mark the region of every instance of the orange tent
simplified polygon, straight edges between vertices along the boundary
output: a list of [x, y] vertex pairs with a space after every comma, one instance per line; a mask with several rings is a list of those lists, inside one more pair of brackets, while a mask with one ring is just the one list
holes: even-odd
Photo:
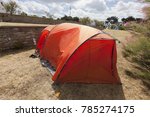
[[72, 82], [89, 83], [120, 83], [120, 80], [118, 76], [116, 65], [116, 42], [113, 38], [99, 30], [91, 27], [76, 24], [68, 23], [62, 23], [64, 24], [55, 25], [51, 25], [44, 29], [41, 34], [37, 44], [37, 49], [40, 55], [40, 57], [42, 61], [52, 74], [53, 75], [52, 80], [58, 83]]

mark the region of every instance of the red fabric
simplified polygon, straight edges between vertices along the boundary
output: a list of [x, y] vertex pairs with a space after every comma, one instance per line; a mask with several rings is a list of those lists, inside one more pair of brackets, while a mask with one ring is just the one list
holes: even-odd
[[75, 52], [67, 62], [60, 75], [57, 81], [62, 83], [67, 82], [73, 82], [92, 83], [119, 83], [118, 77], [114, 76], [114, 72], [111, 69], [116, 67], [112, 64], [113, 60], [112, 62], [114, 56], [112, 56], [113, 48], [115, 41], [113, 40], [94, 40], [90, 39], [90, 40], [86, 42], [78, 48]]
[[41, 34], [38, 40], [37, 47], [38, 51], [39, 49], [40, 51], [43, 46], [46, 38], [49, 33], [49, 31], [48, 30], [44, 30]]
[[46, 38], [52, 29], [55, 28], [56, 25], [51, 25], [47, 26], [44, 30], [43, 29], [38, 40], [37, 47], [38, 50], [41, 50], [43, 48]]

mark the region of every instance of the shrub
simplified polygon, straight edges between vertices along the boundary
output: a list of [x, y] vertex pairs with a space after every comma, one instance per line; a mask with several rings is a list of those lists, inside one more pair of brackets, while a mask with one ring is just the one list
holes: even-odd
[[121, 30], [125, 30], [125, 27], [122, 25], [120, 25], [119, 28]]
[[136, 32], [141, 33], [145, 35], [148, 31], [148, 27], [144, 25], [146, 24], [142, 23], [144, 24], [139, 24], [135, 22], [132, 22], [127, 26], [126, 27], [127, 30], [131, 30]]
[[95, 28], [97, 28], [101, 30], [103, 30], [105, 28], [104, 23], [104, 22], [96, 20], [94, 20], [95, 24]]
[[150, 85], [150, 20], [147, 20], [146, 22], [139, 24], [135, 22], [130, 23], [126, 28], [127, 29], [129, 29], [135, 32], [138, 32], [139, 34], [140, 35], [136, 36], [137, 40], [133, 43], [129, 43], [125, 48], [123, 52], [123, 55], [126, 57], [130, 57], [132, 61], [137, 63], [142, 69], [142, 71], [136, 74], [136, 76], [142, 78], [147, 81], [147, 79]]

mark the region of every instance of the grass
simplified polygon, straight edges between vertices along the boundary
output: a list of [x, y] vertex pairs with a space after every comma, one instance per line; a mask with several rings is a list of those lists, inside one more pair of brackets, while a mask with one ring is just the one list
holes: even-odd
[[149, 48], [150, 50], [150, 40], [146, 37], [139, 37], [139, 39], [133, 43], [129, 43], [125, 48], [125, 49], [124, 53], [125, 51], [124, 55], [125, 53], [127, 57], [135, 55], [135, 56], [140, 57], [138, 56], [143, 56], [145, 59], [150, 57], [150, 53], [149, 55], [150, 51]]
[[[148, 22], [142, 24], [132, 23], [126, 28], [129, 29], [135, 32], [138, 32], [139, 33], [137, 37], [136, 35], [137, 40], [133, 43], [129, 43], [124, 49], [123, 53], [124, 57], [131, 58], [131, 61], [136, 63], [140, 66], [142, 70], [139, 70], [141, 71], [135, 74], [134, 71], [133, 70], [131, 74], [130, 72], [130, 77], [132, 73], [132, 77], [133, 76], [133, 72], [134, 73], [134, 77], [141, 78], [142, 78], [143, 81], [150, 86], [150, 33], [149, 35], [150, 29], [150, 21], [146, 21]], [[129, 74], [129, 70], [128, 72], [127, 76]]]
[[[130, 24], [129, 25], [125, 27], [126, 30], [130, 30], [141, 33], [145, 35], [147, 33], [147, 29], [149, 28], [147, 26], [145, 26], [145, 24], [144, 25], [142, 24], [142, 25], [135, 22], [130, 22]], [[143, 25], [143, 26], [142, 26]]]
[[150, 2], [150, 0], [145, 0], [146, 2]]

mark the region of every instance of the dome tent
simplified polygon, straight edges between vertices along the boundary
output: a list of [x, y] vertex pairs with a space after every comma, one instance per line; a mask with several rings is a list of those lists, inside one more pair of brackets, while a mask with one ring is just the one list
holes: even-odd
[[39, 40], [38, 38], [37, 49], [38, 51], [41, 59], [45, 64], [46, 62], [46, 66], [52, 74], [52, 80], [58, 83], [76, 82], [83, 83], [108, 83], [115, 84], [120, 83], [120, 80], [117, 72], [116, 63], [117, 56], [116, 49], [116, 41], [110, 36], [97, 29], [90, 27], [77, 24], [67, 23], [61, 23], [63, 24], [55, 25], [51, 25], [47, 27], [42, 31]]

